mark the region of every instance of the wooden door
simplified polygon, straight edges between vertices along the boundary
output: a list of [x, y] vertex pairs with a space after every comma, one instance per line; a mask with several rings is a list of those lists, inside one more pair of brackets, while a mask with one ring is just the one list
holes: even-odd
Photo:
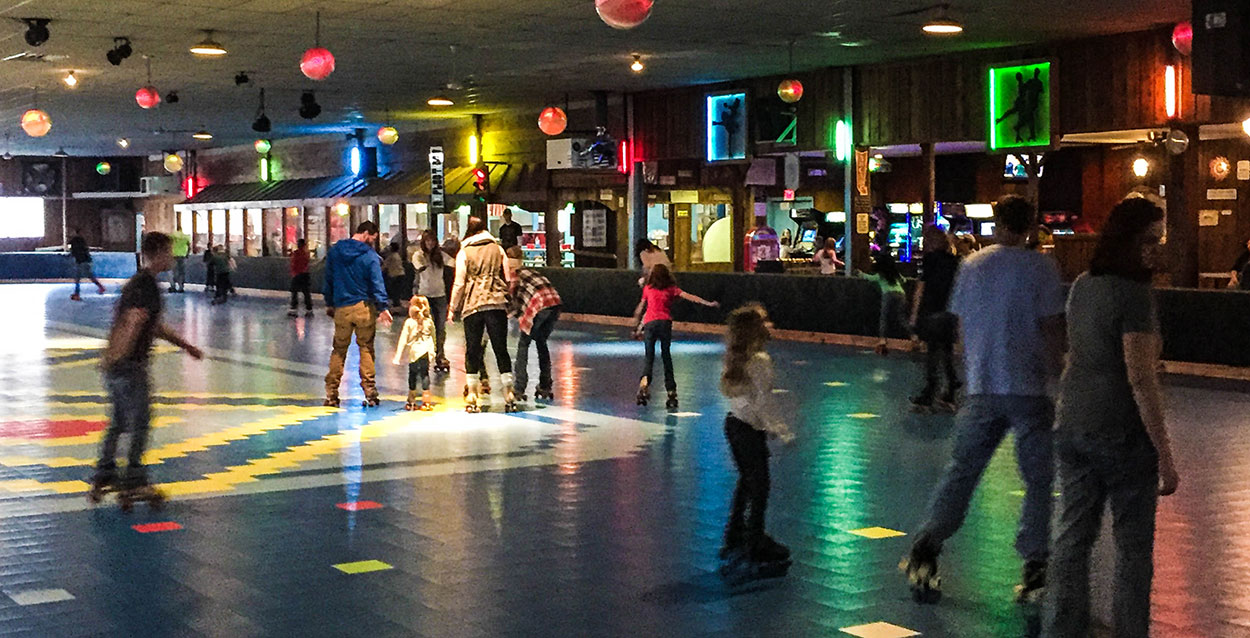
[[670, 209], [670, 215], [672, 232], [670, 236], [670, 243], [673, 252], [672, 258], [675, 268], [679, 270], [685, 270], [689, 268], [691, 263], [691, 245], [692, 221], [691, 214], [692, 208], [690, 204], [671, 204]]

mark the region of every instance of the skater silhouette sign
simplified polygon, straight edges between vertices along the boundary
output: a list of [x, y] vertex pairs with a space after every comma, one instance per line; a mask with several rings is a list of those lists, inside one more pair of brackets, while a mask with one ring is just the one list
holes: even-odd
[[988, 73], [988, 138], [990, 150], [1050, 147], [1052, 142], [1052, 119], [1051, 62], [1037, 62], [990, 67]]
[[746, 93], [738, 93], [707, 95], [706, 100], [706, 122], [707, 162], [746, 159], [747, 132]]

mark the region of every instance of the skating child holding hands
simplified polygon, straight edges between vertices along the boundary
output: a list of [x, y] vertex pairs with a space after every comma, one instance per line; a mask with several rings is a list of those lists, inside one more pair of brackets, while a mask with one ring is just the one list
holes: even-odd
[[[400, 365], [406, 353], [409, 363], [409, 391], [405, 408], [410, 411], [414, 410], [429, 411], [433, 409], [430, 392], [430, 379], [429, 374], [430, 358], [435, 352], [434, 333], [435, 329], [428, 298], [415, 294], [411, 299], [409, 307], [409, 317], [403, 325], [393, 363]], [[417, 387], [420, 381], [422, 394], [420, 402], [417, 401]]]
[[739, 477], [734, 493], [721, 556], [734, 562], [745, 561], [757, 565], [783, 565], [789, 561], [790, 551], [765, 533], [765, 512], [770, 484], [768, 438], [773, 437], [787, 444], [795, 438], [773, 400], [773, 364], [764, 347], [770, 337], [769, 324], [765, 310], [759, 305], [752, 304], [734, 310], [729, 316], [725, 360], [721, 383], [722, 393], [729, 399], [730, 411], [725, 418], [725, 433]]

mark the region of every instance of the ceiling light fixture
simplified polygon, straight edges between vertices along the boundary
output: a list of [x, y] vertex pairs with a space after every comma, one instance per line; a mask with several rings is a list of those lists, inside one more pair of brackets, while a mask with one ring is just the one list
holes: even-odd
[[321, 113], [322, 109], [320, 105], [316, 102], [314, 91], [305, 91], [301, 96], [301, 105], [298, 112], [302, 118], [311, 120], [317, 117]]
[[250, 78], [246, 71], [239, 71], [234, 78], [235, 85], [238, 86], [246, 85], [250, 82]]
[[1246, 118], [1248, 119], [1243, 120], [1242, 125], [1243, 130], [1247, 136], [1250, 136], [1250, 118]]
[[27, 25], [27, 30], [25, 33], [25, 40], [31, 47], [38, 47], [45, 43], [50, 37], [48, 25], [52, 20], [45, 18], [26, 18], [21, 20]]
[[938, 10], [936, 16], [925, 23], [922, 27], [922, 31], [931, 35], [956, 35], [961, 33], [965, 30], [961, 23], [949, 17], [950, 4], [940, 4], [933, 7]]
[[429, 106], [440, 107], [454, 106], [454, 101], [445, 95], [440, 94], [430, 98], [426, 101]]
[[54, 157], [63, 158], [67, 158], [69, 155], [62, 146], [53, 155]]
[[121, 137], [116, 139], [116, 143], [119, 148], [126, 149], [130, 147], [130, 142], [127, 138]]
[[645, 69], [645, 65], [643, 63], [639, 54], [633, 54], [633, 61], [629, 68], [636, 73], [641, 73]]
[[207, 141], [213, 139], [213, 135], [206, 130], [202, 129], [193, 133], [192, 136], [194, 139]]
[[209, 57], [218, 57], [226, 55], [227, 51], [223, 46], [212, 39], [213, 30], [204, 30], [205, 38], [190, 48], [190, 52], [195, 55]]
[[78, 85], [79, 81], [75, 74], [75, 70], [70, 70], [67, 75], [63, 79], [63, 81], [68, 88], [73, 89]]
[[120, 66], [123, 61], [132, 55], [133, 51], [132, 47], [128, 38], [124, 37], [114, 37], [114, 46], [106, 55], [107, 60], [114, 66]]
[[260, 92], [259, 104], [256, 118], [252, 125], [253, 130], [260, 133], [267, 133], [271, 131], [271, 122], [265, 113], [264, 89], [262, 88]]
[[174, 104], [180, 102], [180, 97], [177, 91], [168, 91], [165, 97], [165, 102], [169, 104]]

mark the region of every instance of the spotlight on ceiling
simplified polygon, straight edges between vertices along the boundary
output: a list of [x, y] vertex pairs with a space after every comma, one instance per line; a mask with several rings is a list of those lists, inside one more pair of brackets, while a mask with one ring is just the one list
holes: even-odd
[[234, 76], [234, 83], [238, 86], [242, 86], [250, 83], [250, 77], [245, 71], [241, 71]]
[[202, 129], [192, 133], [192, 138], [199, 140], [205, 140], [205, 141], [213, 139], [213, 135], [206, 130]]
[[114, 46], [106, 55], [107, 60], [114, 66], [120, 66], [123, 61], [132, 55], [133, 51], [129, 39], [125, 37], [116, 37], [114, 40]]
[[116, 139], [116, 143], [119, 148], [126, 149], [130, 147], [130, 142], [127, 138], [121, 137]]
[[46, 18], [26, 18], [21, 20], [27, 25], [27, 29], [25, 33], [25, 40], [31, 47], [38, 47], [45, 43], [50, 37], [48, 26], [51, 20]]
[[73, 89], [78, 85], [79, 81], [74, 72], [76, 71], [70, 70], [66, 76], [62, 80], [68, 88]]
[[932, 7], [937, 9], [935, 16], [926, 22], [922, 27], [922, 31], [931, 35], [956, 35], [962, 33], [964, 29], [963, 25], [957, 21], [949, 17], [950, 4], [940, 4]]
[[299, 115], [305, 119], [313, 119], [320, 115], [322, 108], [316, 101], [314, 92], [310, 90], [303, 93], [300, 100], [301, 104], [299, 111]]
[[165, 101], [168, 104], [174, 104], [180, 102], [180, 97], [177, 91], [170, 91], [166, 94]]
[[454, 101], [445, 95], [440, 94], [430, 98], [426, 101], [429, 106], [440, 107], [454, 106]]
[[634, 53], [633, 57], [633, 61], [629, 68], [636, 73], [641, 73], [645, 68], [640, 55]]
[[227, 51], [223, 46], [212, 39], [213, 30], [204, 30], [205, 38], [190, 48], [190, 52], [195, 55], [209, 57], [218, 57], [226, 55]]

